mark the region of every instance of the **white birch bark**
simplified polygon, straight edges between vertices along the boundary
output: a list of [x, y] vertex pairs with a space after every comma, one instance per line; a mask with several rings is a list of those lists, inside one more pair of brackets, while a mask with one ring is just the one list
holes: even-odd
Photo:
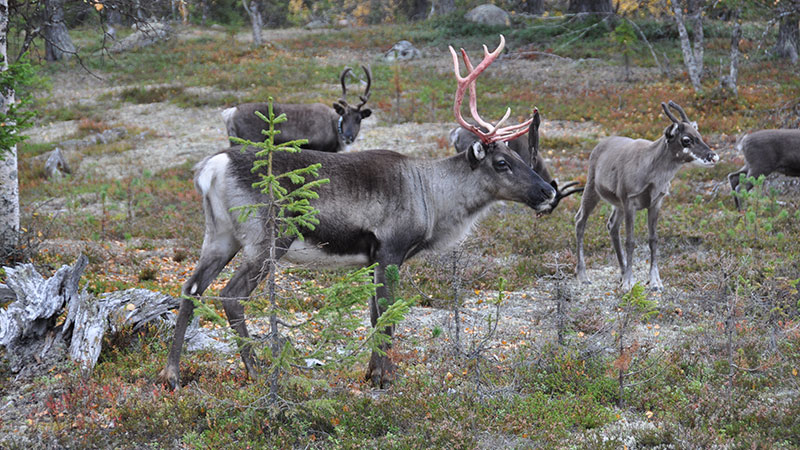
[[[16, 247], [20, 223], [17, 153], [16, 146], [9, 148], [0, 148], [0, 255], [8, 254]], [[0, 71], [8, 70], [7, 55], [7, 37], [9, 21], [8, 8], [8, 0], [0, 0], [0, 59]], [[14, 91], [0, 93], [0, 111], [7, 112], [8, 106], [15, 101]]]
[[259, 47], [263, 44], [262, 34], [263, 22], [263, 18], [259, 0], [242, 0], [242, 4], [250, 17], [253, 35], [253, 45]]
[[742, 33], [741, 28], [740, 9], [736, 8], [733, 13], [733, 18], [734, 26], [731, 35], [730, 62], [729, 75], [724, 81], [723, 85], [729, 89], [733, 94], [734, 96], [738, 96], [738, 90], [737, 85], [739, 61], [739, 43]]
[[[701, 84], [703, 48], [702, 37], [702, 18], [699, 12], [695, 21], [695, 27], [700, 29], [695, 31], [696, 41], [693, 49], [685, 24], [684, 17], [680, 0], [673, 0], [672, 5], [673, 11], [681, 42], [681, 48], [685, 65], [691, 82], [695, 92], [699, 92], [702, 88]], [[700, 60], [698, 63], [698, 56]]]

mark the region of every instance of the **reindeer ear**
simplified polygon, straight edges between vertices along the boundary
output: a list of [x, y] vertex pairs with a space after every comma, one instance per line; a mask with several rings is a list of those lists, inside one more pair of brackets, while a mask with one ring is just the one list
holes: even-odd
[[372, 112], [370, 108], [369, 110], [368, 108], [360, 111], [361, 113], [361, 118], [364, 119], [370, 116]]
[[677, 133], [678, 129], [679, 128], [677, 123], [673, 123], [666, 128], [664, 133], [667, 140], [671, 140], [674, 139]]
[[332, 105], [337, 114], [338, 114], [341, 116], [343, 116], [345, 114], [346, 110], [340, 103], [333, 103], [333, 105]]
[[486, 156], [486, 151], [482, 142], [480, 141], [475, 141], [472, 145], [467, 151], [467, 158], [469, 162], [471, 169], [475, 169]]

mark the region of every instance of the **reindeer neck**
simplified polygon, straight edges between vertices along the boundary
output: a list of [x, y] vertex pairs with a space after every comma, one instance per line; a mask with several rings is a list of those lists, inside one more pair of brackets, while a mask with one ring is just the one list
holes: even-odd
[[672, 179], [683, 164], [681, 160], [671, 151], [667, 142], [666, 138], [663, 136], [642, 150], [641, 154], [644, 160], [641, 166], [643, 173], [647, 173], [650, 180], [651, 184], [661, 186], [663, 185], [668, 186]]
[[432, 246], [443, 248], [464, 238], [473, 225], [494, 201], [493, 195], [483, 187], [467, 163], [464, 153], [449, 158], [428, 162], [419, 167], [420, 179], [424, 184], [425, 199], [428, 221], [428, 236], [441, 236], [437, 242], [431, 242]]
[[683, 164], [682, 159], [671, 150], [667, 142], [666, 137], [663, 136], [652, 143], [649, 147], [645, 149], [643, 153], [649, 157], [648, 165], [651, 170], [656, 170], [670, 173], [670, 179]]

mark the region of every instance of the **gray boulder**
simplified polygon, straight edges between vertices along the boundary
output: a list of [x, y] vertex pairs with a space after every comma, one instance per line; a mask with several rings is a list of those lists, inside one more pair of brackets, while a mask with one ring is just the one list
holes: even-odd
[[169, 25], [159, 22], [151, 22], [137, 26], [137, 31], [123, 39], [116, 41], [110, 49], [111, 53], [118, 53], [133, 50], [152, 45], [167, 39], [171, 36], [173, 31]]
[[401, 40], [394, 45], [391, 49], [384, 53], [384, 60], [391, 62], [392, 61], [399, 61], [415, 59], [422, 57], [421, 51], [415, 48], [412, 43], [406, 40]]
[[510, 17], [508, 13], [502, 9], [492, 4], [484, 4], [478, 6], [471, 10], [465, 15], [465, 19], [471, 22], [491, 26], [511, 26]]

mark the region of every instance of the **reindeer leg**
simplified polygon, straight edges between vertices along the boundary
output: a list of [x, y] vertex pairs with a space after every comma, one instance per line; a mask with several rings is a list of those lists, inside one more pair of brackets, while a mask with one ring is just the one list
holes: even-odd
[[625, 257], [626, 261], [622, 271], [622, 287], [623, 291], [629, 291], [632, 286], [632, 268], [635, 243], [634, 229], [635, 209], [629, 202], [625, 201], [622, 205], [622, 211], [624, 215], [625, 223], [625, 230], [626, 234], [625, 249], [626, 254]]
[[[728, 174], [729, 184], [730, 182], [732, 192], [739, 192], [739, 183], [740, 174], [747, 173], [748, 167], [747, 163], [741, 169], [735, 172]], [[737, 195], [733, 195], [735, 204], [737, 209], [741, 209], [740, 201]]]
[[[223, 302], [223, 306], [231, 328], [242, 338], [238, 345], [241, 357], [248, 375], [254, 379], [258, 377], [251, 345], [248, 341], [250, 337], [245, 320], [244, 308], [239, 299], [247, 298], [267, 274], [273, 261], [268, 259], [268, 251], [263, 242], [255, 245], [246, 245], [244, 249], [245, 260], [219, 294]], [[290, 239], [282, 239], [276, 242], [275, 261], [279, 260], [286, 252], [291, 241]]]
[[621, 215], [616, 207], [612, 207], [612, 212], [607, 222], [607, 226], [611, 239], [612, 243], [621, 271], [624, 271], [625, 266], [624, 259], [624, 254], [621, 247], [620, 233]]
[[658, 268], [657, 237], [657, 225], [662, 199], [660, 199], [648, 209], [648, 224], [650, 255], [651, 259], [650, 270], [650, 279], [649, 281], [651, 289], [659, 291], [663, 289], [663, 285], [660, 277]]
[[[232, 234], [226, 235], [222, 233], [211, 235], [215, 230], [209, 230], [207, 234], [202, 250], [200, 259], [192, 275], [182, 288], [182, 294], [187, 295], [200, 296], [214, 279], [240, 249], [240, 245], [234, 238]], [[193, 315], [194, 303], [189, 299], [183, 298], [181, 303], [176, 321], [175, 332], [165, 368], [160, 372], [159, 377], [164, 383], [172, 389], [179, 388], [179, 364], [187, 327]]]
[[578, 261], [576, 269], [576, 276], [579, 282], [586, 284], [590, 283], [585, 271], [584, 251], [583, 244], [585, 229], [588, 218], [591, 213], [596, 206], [599, 200], [599, 196], [593, 186], [593, 180], [589, 179], [587, 183], [581, 202], [581, 205], [575, 217], [576, 225], [575, 224], [577, 245], [577, 253]]

